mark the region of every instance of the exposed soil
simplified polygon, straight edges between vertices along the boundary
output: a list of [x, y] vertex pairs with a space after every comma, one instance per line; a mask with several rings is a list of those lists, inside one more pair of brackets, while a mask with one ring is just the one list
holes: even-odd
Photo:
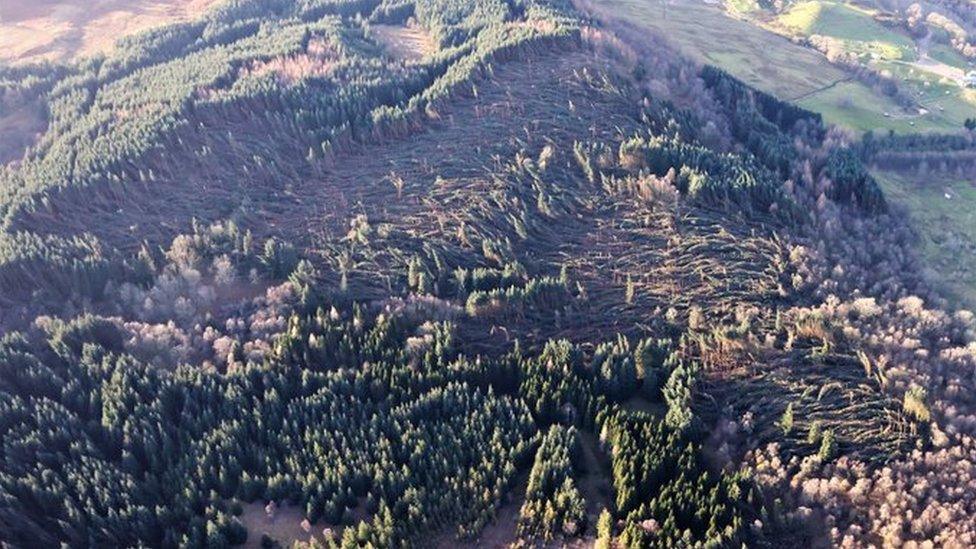
[[323, 527], [315, 526], [307, 533], [301, 525], [304, 518], [303, 514], [298, 507], [290, 506], [281, 506], [275, 512], [273, 518], [269, 517], [262, 502], [258, 501], [243, 505], [244, 511], [239, 518], [248, 531], [248, 538], [243, 547], [250, 549], [256, 549], [261, 547], [261, 538], [265, 534], [277, 541], [285, 547], [289, 547], [296, 541], [309, 541], [313, 537], [321, 541]]
[[[337, 540], [341, 538], [343, 526], [332, 525], [321, 521], [310, 525], [308, 532], [304, 529], [302, 524], [305, 519], [300, 507], [285, 504], [278, 506], [271, 518], [266, 511], [264, 502], [258, 501], [242, 505], [244, 510], [239, 518], [248, 531], [248, 538], [243, 547], [247, 549], [256, 549], [261, 547], [261, 539], [264, 533], [280, 543], [282, 547], [291, 547], [295, 541], [309, 542], [313, 539], [321, 543], [325, 541], [325, 531], [330, 530]], [[363, 504], [350, 512], [351, 524], [357, 524], [361, 520], [368, 518], [363, 511]]]
[[588, 522], [587, 529], [587, 534], [593, 534], [599, 517], [603, 509], [613, 509], [614, 503], [614, 492], [611, 480], [611, 472], [609, 468], [610, 458], [602, 449], [598, 438], [594, 433], [580, 430], [579, 434], [582, 445], [585, 471], [578, 483], [580, 491], [586, 502]]
[[430, 35], [420, 28], [415, 26], [371, 25], [370, 30], [372, 35], [386, 50], [390, 55], [409, 61], [416, 61], [437, 51], [437, 45]]

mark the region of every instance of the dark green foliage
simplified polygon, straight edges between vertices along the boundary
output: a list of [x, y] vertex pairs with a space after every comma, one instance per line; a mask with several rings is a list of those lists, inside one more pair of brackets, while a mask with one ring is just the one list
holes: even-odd
[[[212, 546], [216, 543], [240, 543], [246, 535], [224, 502], [230, 498], [287, 501], [301, 505], [310, 519], [334, 520], [365, 493], [389, 508], [395, 526], [386, 539], [408, 539], [431, 521], [453, 517], [464, 531], [477, 532], [490, 516], [494, 502], [481, 497], [483, 489], [497, 491], [509, 486], [516, 464], [529, 449], [534, 424], [525, 407], [516, 400], [465, 384], [474, 365], [461, 361], [445, 371], [436, 364], [450, 359], [449, 349], [441, 345], [419, 369], [408, 366], [389, 338], [398, 338], [392, 328], [379, 323], [351, 349], [359, 357], [370, 356], [370, 369], [341, 368], [341, 363], [312, 364], [313, 369], [301, 369], [282, 363], [248, 366], [225, 376], [185, 368], [172, 373], [148, 368], [126, 356], [108, 350], [120, 346], [96, 321], [55, 328], [38, 354], [27, 352], [23, 340], [7, 339], [0, 353], [18, 357], [19, 368], [3, 370], [4, 395], [2, 416], [8, 460], [0, 474], [0, 489], [13, 506], [16, 521], [3, 525], [2, 538], [20, 543], [34, 525], [46, 533], [44, 538], [117, 545]], [[424, 452], [425, 440], [437, 440], [441, 452]], [[382, 546], [380, 531], [371, 525], [367, 537]], [[168, 510], [161, 516], [148, 512], [158, 505]]]
[[975, 146], [973, 138], [964, 134], [933, 134], [923, 133], [876, 135], [872, 132], [868, 132], [854, 148], [861, 152], [862, 156], [869, 159], [875, 155], [883, 151], [893, 150], [909, 152], [917, 152], [937, 150], [942, 152], [961, 151], [971, 149]]
[[541, 440], [529, 478], [525, 500], [520, 511], [517, 534], [524, 539], [541, 539], [547, 541], [559, 536], [577, 536], [583, 533], [586, 524], [585, 503], [576, 485], [575, 473], [580, 467], [581, 451], [575, 429], [553, 425]]
[[875, 180], [867, 171], [855, 152], [850, 149], [839, 149], [832, 151], [826, 162], [825, 173], [832, 183], [829, 192], [829, 198], [839, 202], [854, 204], [866, 212], [875, 213], [886, 211], [887, 207], [882, 191]]
[[736, 136], [760, 162], [770, 169], [782, 174], [789, 173], [790, 167], [796, 157], [796, 152], [786, 132], [790, 131], [800, 120], [819, 128], [822, 124], [819, 115], [777, 100], [771, 96], [749, 88], [723, 71], [707, 64], [702, 70], [701, 77], [729, 113], [732, 130]]
[[585, 370], [582, 353], [569, 342], [564, 340], [547, 342], [542, 352], [537, 358], [525, 360], [522, 367], [522, 381], [519, 388], [519, 395], [528, 405], [540, 422], [544, 424], [563, 422], [574, 423], [582, 418], [593, 417], [597, 408], [596, 402], [590, 388], [590, 383], [582, 374]]
[[123, 262], [107, 253], [96, 239], [87, 235], [68, 239], [54, 236], [40, 237], [32, 233], [19, 232], [12, 235], [0, 234], [0, 293], [6, 299], [27, 298], [42, 302], [61, 302], [75, 295], [96, 299], [103, 295], [105, 284], [112, 278], [121, 278], [126, 271]]
[[702, 465], [696, 446], [679, 433], [646, 415], [621, 412], [611, 417], [604, 425], [602, 437], [611, 449], [614, 485], [617, 495], [617, 516], [625, 519], [624, 529], [617, 541], [622, 547], [669, 547], [702, 544], [706, 546], [732, 546], [745, 538], [746, 508], [754, 499], [747, 481], [736, 476], [710, 474]]
[[600, 390], [612, 401], [621, 402], [634, 395], [638, 389], [638, 373], [634, 355], [631, 351], [629, 343], [624, 337], [618, 337], [617, 341], [610, 343], [603, 343], [596, 348], [593, 359], [593, 370], [597, 373]]
[[466, 309], [470, 315], [475, 316], [488, 311], [497, 313], [501, 312], [520, 317], [525, 315], [533, 309], [546, 310], [557, 310], [562, 306], [569, 303], [573, 296], [567, 285], [566, 281], [552, 277], [544, 277], [538, 279], [534, 278], [520, 286], [510, 286], [506, 288], [498, 288], [488, 291], [476, 290], [468, 295], [466, 303]]
[[[976, 164], [976, 132], [971, 130], [967, 132], [946, 134], [890, 134], [878, 137], [869, 131], [860, 142], [852, 147], [860, 154], [862, 160], [874, 166], [888, 170], [914, 170], [924, 177], [930, 171], [968, 173]], [[976, 127], [976, 119], [971, 119], [972, 124]]]
[[836, 456], [837, 450], [837, 444], [836, 437], [833, 430], [824, 430], [821, 439], [818, 455], [824, 461], [830, 460]]
[[663, 394], [667, 409], [665, 420], [668, 426], [677, 431], [683, 431], [692, 426], [695, 418], [694, 413], [691, 407], [695, 382], [699, 367], [696, 363], [680, 362], [672, 371], [663, 388]]
[[663, 398], [662, 389], [670, 373], [667, 362], [671, 355], [672, 347], [671, 341], [667, 339], [653, 339], [649, 338], [640, 341], [634, 350], [634, 358], [638, 376], [641, 380], [641, 393], [650, 400], [657, 401]]
[[818, 126], [822, 125], [822, 115], [780, 100], [769, 94], [749, 87], [734, 77], [712, 65], [707, 65], [702, 68], [701, 74], [702, 78], [709, 87], [714, 88], [721, 86], [728, 88], [718, 95], [728, 102], [746, 100], [746, 96], [754, 102], [759, 113], [767, 120], [775, 124], [783, 132], [790, 132], [797, 123], [802, 121]]
[[650, 137], [636, 137], [621, 143], [619, 155], [624, 166], [648, 171], [653, 174], [663, 176], [673, 169], [678, 173], [674, 184], [682, 194], [703, 205], [722, 208], [738, 207], [748, 211], [765, 213], [778, 209], [784, 216], [794, 215], [792, 202], [783, 192], [775, 175], [763, 167], [756, 164], [752, 157], [728, 154], [719, 154], [702, 146], [690, 144], [675, 136], [669, 137], [658, 135]]
[[298, 259], [297, 252], [291, 244], [279, 241], [273, 238], [266, 241], [264, 247], [260, 260], [268, 271], [270, 276], [277, 279], [283, 278], [291, 274], [298, 263]]
[[607, 509], [603, 509], [598, 519], [596, 536], [595, 549], [610, 549], [613, 535], [613, 517]]
[[793, 404], [789, 403], [786, 409], [780, 419], [779, 425], [783, 431], [784, 435], [788, 435], [792, 430], [794, 426], [794, 417]]

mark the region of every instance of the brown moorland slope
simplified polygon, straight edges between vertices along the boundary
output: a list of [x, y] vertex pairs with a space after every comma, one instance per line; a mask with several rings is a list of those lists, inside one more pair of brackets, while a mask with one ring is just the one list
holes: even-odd
[[109, 51], [119, 38], [166, 24], [194, 19], [220, 0], [7, 0], [0, 4], [0, 62], [22, 63], [46, 60], [59, 61]]

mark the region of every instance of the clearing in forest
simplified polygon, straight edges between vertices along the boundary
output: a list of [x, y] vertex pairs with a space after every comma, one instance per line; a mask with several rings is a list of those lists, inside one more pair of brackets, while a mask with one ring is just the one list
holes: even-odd
[[422, 29], [416, 26], [379, 25], [370, 25], [370, 31], [372, 35], [385, 49], [390, 55], [409, 61], [417, 61], [437, 51], [437, 45], [431, 36]]

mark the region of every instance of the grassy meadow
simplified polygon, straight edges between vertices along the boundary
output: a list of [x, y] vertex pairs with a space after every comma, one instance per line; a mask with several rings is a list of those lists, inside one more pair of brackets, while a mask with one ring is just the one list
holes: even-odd
[[597, 6], [605, 9], [607, 14], [660, 33], [685, 53], [699, 61], [720, 67], [749, 84], [779, 97], [792, 99], [813, 93], [846, 77], [842, 70], [832, 66], [818, 53], [791, 42], [785, 38], [759, 28], [749, 22], [728, 16], [720, 7], [688, 0], [671, 1], [667, 6], [660, 0], [598, 0]]
[[908, 210], [921, 239], [921, 252], [930, 266], [929, 278], [944, 287], [948, 295], [958, 300], [967, 307], [976, 307], [976, 210], [972, 206], [976, 201], [976, 179], [968, 178], [876, 170], [874, 174], [891, 202]]
[[886, 27], [874, 19], [872, 13], [862, 8], [845, 3], [816, 0], [811, 0], [797, 4], [776, 19], [774, 23], [793, 33], [804, 36], [818, 35], [828, 37], [838, 43], [844, 50], [881, 59], [910, 60], [915, 58], [914, 42], [906, 35]]
[[[737, 0], [725, 6], [690, 0], [598, 0], [597, 4], [606, 14], [661, 33], [669, 38], [678, 48], [702, 62], [719, 67], [754, 87], [822, 114], [827, 122], [843, 126], [857, 132], [893, 130], [900, 133], [956, 130], [976, 109], [976, 94], [963, 90], [940, 75], [915, 66], [916, 54], [912, 40], [906, 35], [877, 22], [869, 10], [843, 3], [814, 0], [798, 4], [768, 25], [751, 16], [757, 12], [757, 4], [749, 0]], [[829, 37], [839, 48], [863, 56], [882, 70], [886, 70], [909, 86], [927, 112], [905, 112], [896, 102], [857, 80], [843, 69], [830, 63], [822, 53], [790, 41], [789, 37], [808, 37], [814, 34]], [[966, 61], [950, 49], [933, 44], [931, 58], [961, 69]]]

